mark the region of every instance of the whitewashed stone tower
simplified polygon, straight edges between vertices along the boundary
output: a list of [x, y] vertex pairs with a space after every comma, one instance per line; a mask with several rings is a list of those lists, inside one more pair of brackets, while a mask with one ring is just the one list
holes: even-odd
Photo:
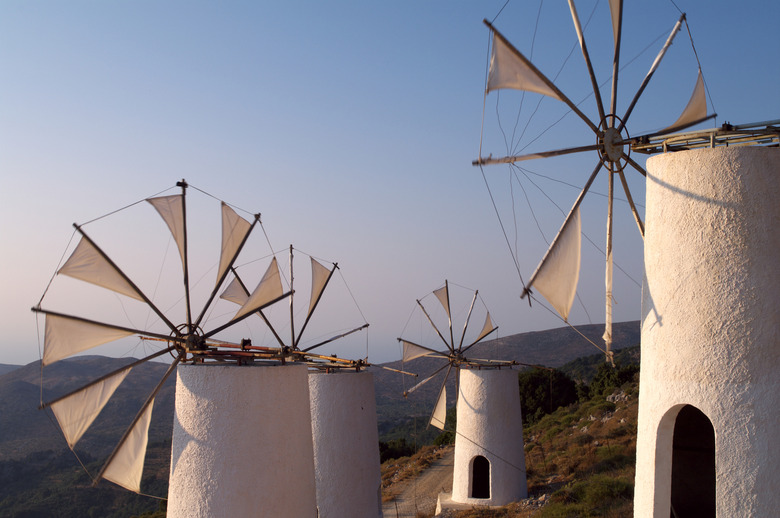
[[457, 407], [457, 430], [455, 445], [452, 501], [477, 505], [501, 506], [527, 497], [527, 488], [520, 403], [517, 372], [510, 369], [461, 369]]
[[659, 155], [648, 160], [642, 340], [636, 479], [634, 510], [636, 517], [668, 518], [673, 507], [677, 516], [758, 517], [776, 516], [780, 507], [780, 299], [780, 149], [763, 147], [721, 147]]
[[307, 367], [303, 364], [271, 365], [246, 365], [183, 364], [178, 366], [171, 466], [167, 515], [171, 518], [299, 517], [316, 518], [316, 500]]
[[382, 518], [380, 464], [374, 382], [371, 372], [338, 371], [330, 373], [317, 371], [309, 374], [311, 410], [311, 427], [313, 439], [317, 503], [320, 518]]

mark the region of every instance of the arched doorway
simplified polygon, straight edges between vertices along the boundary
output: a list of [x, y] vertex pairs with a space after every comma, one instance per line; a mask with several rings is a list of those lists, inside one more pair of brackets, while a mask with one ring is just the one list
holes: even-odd
[[685, 405], [679, 412], [675, 420], [673, 440], [671, 490], [671, 518], [699, 517], [704, 518], [715, 517], [716, 511], [715, 440], [714, 428], [705, 414], [691, 405]]
[[471, 498], [486, 499], [490, 499], [490, 462], [483, 456], [476, 456], [472, 462], [472, 473]]

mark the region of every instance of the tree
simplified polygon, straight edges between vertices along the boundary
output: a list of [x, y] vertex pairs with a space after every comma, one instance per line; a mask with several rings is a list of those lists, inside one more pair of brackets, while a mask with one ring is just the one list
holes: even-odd
[[577, 391], [575, 382], [569, 376], [562, 372], [554, 369], [543, 369], [533, 368], [522, 371], [518, 374], [522, 419], [525, 425], [533, 423], [562, 406], [567, 406], [577, 401]]

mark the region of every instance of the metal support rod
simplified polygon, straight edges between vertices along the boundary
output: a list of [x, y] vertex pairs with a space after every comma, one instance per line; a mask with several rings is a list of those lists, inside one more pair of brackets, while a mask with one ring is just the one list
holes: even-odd
[[684, 12], [675, 25], [666, 42], [653, 63], [648, 73], [645, 77], [621, 121], [620, 125], [618, 126], [617, 131], [621, 132], [628, 120], [639, 98], [643, 92], [660, 63], [666, 52], [670, 46], [676, 34], [680, 29], [682, 23], [685, 19], [686, 16]]
[[182, 191], [182, 206], [183, 228], [183, 249], [184, 253], [183, 260], [183, 280], [185, 291], [186, 315], [187, 321], [188, 333], [193, 333], [195, 328], [192, 327], [191, 302], [189, 280], [188, 257], [188, 241], [187, 224], [186, 201], [186, 190], [188, 185], [183, 178], [181, 182], [177, 182], [177, 186], [180, 186]]

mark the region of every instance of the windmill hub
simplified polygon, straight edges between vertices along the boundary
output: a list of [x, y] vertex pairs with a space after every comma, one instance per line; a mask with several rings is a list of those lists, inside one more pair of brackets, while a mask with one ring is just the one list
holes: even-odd
[[601, 159], [604, 164], [610, 163], [615, 164], [622, 169], [630, 152], [630, 148], [628, 144], [629, 136], [621, 120], [616, 115], [607, 115], [601, 122], [599, 127], [598, 140], [599, 147], [598, 151]]

